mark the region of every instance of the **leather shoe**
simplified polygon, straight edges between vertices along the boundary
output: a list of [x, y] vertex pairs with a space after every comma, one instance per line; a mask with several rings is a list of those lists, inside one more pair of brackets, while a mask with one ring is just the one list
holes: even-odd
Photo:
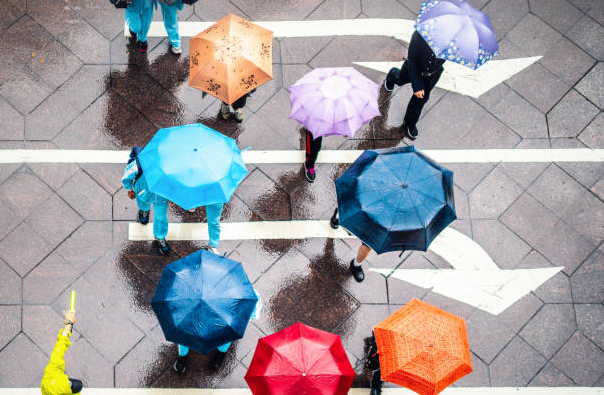
[[418, 136], [418, 131], [415, 125], [411, 126], [407, 125], [404, 122], [401, 127], [401, 132], [402, 132], [408, 136], [411, 140], [415, 140]]
[[364, 280], [365, 276], [364, 277], [364, 272], [361, 266], [355, 266], [354, 263], [354, 259], [350, 261], [350, 266], [349, 268], [354, 278], [357, 282], [361, 282]]
[[338, 209], [336, 208], [330, 220], [330, 226], [334, 229], [338, 229], [339, 227]]

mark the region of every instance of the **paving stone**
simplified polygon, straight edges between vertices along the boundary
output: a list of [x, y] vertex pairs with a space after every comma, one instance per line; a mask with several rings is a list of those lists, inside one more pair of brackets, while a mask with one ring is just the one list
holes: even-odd
[[543, 301], [546, 303], [572, 303], [572, 296], [571, 294], [569, 277], [565, 273], [561, 272], [555, 275], [533, 292]]
[[[97, 350], [113, 365], [123, 358], [145, 334], [129, 320], [126, 312], [121, 311], [109, 302], [106, 296], [97, 292], [96, 288], [98, 284], [96, 280], [92, 283], [81, 277], [73, 283], [72, 288], [77, 289], [78, 304], [87, 307], [79, 312], [77, 329], [88, 341]], [[52, 305], [55, 310], [64, 309], [65, 301], [69, 300], [70, 288], [59, 296]], [[115, 322], [119, 322], [121, 330], [120, 336], [115, 336]]]
[[327, 0], [322, 3], [308, 15], [306, 19], [313, 20], [351, 19], [356, 18], [361, 12], [361, 0], [355, 0], [351, 1], [345, 0]]
[[[577, 331], [552, 359], [551, 362], [576, 383], [581, 386], [592, 386], [602, 374], [602, 366], [604, 366], [604, 352]], [[575, 363], [576, 360], [585, 362], [580, 364]]]
[[[116, 9], [113, 5], [108, 2], [98, 2], [87, 0], [69, 0], [70, 7], [80, 15], [106, 38], [111, 40], [118, 34], [123, 32], [124, 26], [123, 22], [124, 18], [124, 10], [120, 9]], [[184, 20], [182, 13], [178, 14], [179, 19]], [[191, 7], [184, 7], [188, 9]]]
[[77, 270], [83, 271], [93, 263], [109, 249], [112, 244], [112, 226], [111, 222], [105, 221], [88, 221], [81, 226], [66, 240], [57, 248], [57, 252], [67, 260], [72, 263]]
[[543, 304], [538, 298], [531, 293], [529, 293], [523, 297], [518, 301], [509, 307], [497, 316], [499, 321], [516, 332], [520, 330], [535, 314], [540, 309]]
[[[62, 1], [58, 0], [46, 1], [48, 0], [31, 0], [27, 2], [27, 8], [28, 14], [32, 16], [35, 20], [53, 35], [57, 36], [69, 28], [69, 22], [77, 18], [77, 14]], [[57, 23], [57, 21], [65, 21], [68, 23]]]
[[564, 97], [547, 115], [550, 134], [551, 137], [572, 137], [576, 136], [599, 114], [600, 110], [588, 101], [581, 95], [574, 90], [570, 90]]
[[[390, 37], [376, 36], [339, 36], [334, 39], [317, 55], [312, 60], [309, 64], [312, 68], [323, 67], [334, 67], [334, 59], [337, 59], [337, 65], [345, 66], [349, 66], [356, 61], [371, 61], [376, 59], [393, 60], [401, 60], [407, 51], [406, 45]], [[384, 77], [383, 73], [375, 72], [368, 70], [363, 70], [363, 74], [375, 82], [380, 82]]]
[[543, 113], [548, 113], [557, 102], [566, 94], [570, 87], [560, 78], [552, 73], [539, 63], [534, 63], [526, 69], [507, 80], [508, 85], [536, 107]]
[[[23, 305], [23, 331], [42, 351], [48, 358], [54, 348], [57, 339], [57, 335], [62, 328], [64, 319], [62, 314], [54, 310], [48, 305]], [[72, 342], [78, 339], [80, 335], [75, 328], [70, 339]]]
[[112, 204], [110, 195], [84, 172], [79, 171], [58, 190], [58, 194], [85, 219], [90, 220], [112, 220]]
[[531, 138], [548, 137], [545, 115], [517, 93], [502, 83], [484, 94], [480, 98], [480, 102], [494, 115], [505, 123], [509, 127], [524, 138]]
[[416, 14], [412, 12], [403, 5], [395, 0], [383, 0], [378, 2], [370, 0], [361, 0], [363, 14], [370, 18], [391, 18], [394, 14], [398, 18], [409, 19], [413, 20], [416, 18]]
[[302, 20], [314, 10], [318, 6], [323, 2], [320, 0], [309, 0], [305, 1], [289, 0], [285, 0], [277, 4], [269, 2], [252, 2], [241, 0], [233, 0], [231, 3], [246, 14], [252, 20]]
[[71, 77], [83, 64], [74, 54], [58, 41], [55, 40], [50, 42], [46, 47], [36, 52], [35, 56], [32, 56], [29, 65], [33, 71], [45, 81], [51, 88], [55, 89], [61, 85]]
[[475, 219], [472, 224], [474, 240], [484, 248], [486, 252], [490, 255], [500, 268], [505, 269], [510, 269], [516, 267], [532, 248], [497, 220], [481, 220]]
[[0, 46], [6, 48], [11, 48], [12, 55], [22, 61], [30, 58], [32, 53], [44, 49], [49, 42], [53, 41], [53, 37], [34, 20], [28, 14], [11, 25], [8, 29], [4, 31], [0, 37]]
[[467, 193], [471, 192], [492, 170], [494, 166], [491, 164], [468, 164], [448, 163], [444, 166], [454, 172], [454, 183]]
[[106, 90], [109, 84], [109, 74], [110, 70], [109, 65], [93, 65], [85, 64], [74, 74], [58, 89], [58, 93], [65, 95], [73, 107], [80, 111], [84, 110]]
[[520, 336], [548, 359], [552, 357], [559, 348], [570, 338], [577, 328], [575, 321], [573, 306], [570, 304], [546, 304], [542, 308], [520, 332]]
[[81, 18], [77, 18], [71, 19], [69, 28], [57, 35], [57, 39], [68, 48], [83, 62], [87, 64], [105, 64], [110, 63], [110, 42], [100, 34], [85, 21]]
[[4, 261], [0, 259], [0, 305], [17, 304], [22, 304], [22, 281], [18, 274], [7, 265]]
[[584, 143], [589, 147], [594, 148], [600, 148], [604, 147], [604, 133], [601, 131], [604, 130], [604, 116], [601, 112], [585, 129], [577, 138]]
[[578, 304], [574, 306], [576, 315], [577, 325], [581, 333], [601, 348], [604, 346], [604, 307], [600, 304]]
[[588, 16], [584, 16], [567, 32], [567, 37], [578, 45], [594, 58], [600, 61], [604, 60], [604, 44], [603, 46], [604, 29], [600, 24], [596, 22]]
[[571, 274], [593, 250], [593, 245], [544, 207], [535, 199], [524, 192], [512, 205], [501, 218], [502, 222], [556, 266], [565, 266], [564, 273]]
[[19, 17], [23, 15], [23, 11], [13, 5], [9, 2], [2, 2], [0, 5], [0, 34], [6, 29], [19, 18]]
[[23, 117], [4, 99], [0, 96], [0, 113], [3, 115], [0, 119], [0, 140], [22, 140], [24, 135], [24, 124]]
[[242, 10], [230, 2], [214, 2], [210, 8], [207, 3], [201, 3], [197, 2], [194, 6], [196, 15], [200, 17], [203, 21], [217, 21], [221, 19], [226, 15], [233, 13], [239, 15], [244, 18], [249, 19], [253, 19]]
[[0, 317], [2, 324], [0, 331], [0, 349], [7, 345], [21, 330], [21, 310], [20, 306], [16, 305], [0, 305]]
[[552, 164], [527, 191], [576, 230], [593, 243], [598, 244], [604, 237], [604, 203], [588, 192], [578, 183], [556, 166]]
[[54, 252], [47, 257], [36, 267], [24, 277], [23, 284], [23, 303], [32, 304], [49, 304], [71, 284], [80, 274], [76, 269], [67, 262], [58, 253]]
[[544, 366], [547, 361], [519, 337], [517, 335], [489, 366], [491, 378], [491, 385], [499, 387], [504, 386], [525, 386], [540, 369]]
[[537, 56], [542, 55], [560, 39], [561, 35], [536, 16], [532, 14], [526, 14], [518, 23], [506, 36], [510, 41], [525, 51], [531, 56]]
[[575, 24], [582, 15], [581, 11], [565, 0], [553, 0], [549, 1], [539, 0], [529, 0], [530, 12], [538, 16], [555, 29], [564, 34]]
[[163, 338], [160, 326], [153, 330], [154, 334], [145, 336], [142, 341], [137, 344], [115, 367], [115, 385], [121, 387], [145, 387], [150, 386], [160, 375], [164, 371], [169, 368], [176, 355], [173, 351], [173, 346]]
[[585, 12], [601, 24], [604, 19], [604, 14], [603, 16], [604, 9], [601, 2], [597, 0], [570, 0], [570, 2], [580, 9]]
[[587, 71], [594, 65], [595, 60], [571, 41], [562, 36], [559, 41], [552, 46], [550, 48], [539, 61], [544, 66], [563, 80], [567, 85], [572, 86], [580, 79], [584, 76]]
[[[49, 97], [43, 102], [30, 114], [26, 117], [25, 128], [25, 138], [28, 140], [51, 140], [80, 113], [72, 106], [64, 95], [56, 93]], [[61, 113], [61, 117], [56, 115]]]
[[499, 217], [518, 196], [522, 193], [522, 189], [517, 185], [499, 169], [495, 168], [470, 194], [470, 208], [472, 217], [484, 219]]
[[84, 382], [88, 386], [94, 388], [106, 388], [114, 386], [113, 372], [114, 374], [113, 364], [109, 363], [84, 337], [80, 337], [76, 340], [72, 340], [72, 346], [65, 354], [65, 359], [66, 373], [70, 377], [76, 377]]
[[507, 34], [529, 11], [528, 2], [524, 0], [514, 0], [512, 1], [498, 0], [488, 2], [482, 11], [489, 15], [493, 27], [498, 40]]
[[[286, 38], [281, 41], [281, 52], [282, 62], [285, 64], [305, 64], [312, 60], [332, 39], [331, 37], [312, 37], [308, 38]], [[297, 75], [296, 80], [302, 77], [306, 73]], [[286, 88], [292, 84], [283, 84]]]
[[363, 339], [371, 336], [372, 328], [393, 313], [394, 311], [389, 312], [387, 305], [361, 305], [344, 323], [333, 332], [339, 335], [346, 350], [357, 358], [364, 358], [364, 343]]
[[[7, 236], [0, 242], [0, 257], [14, 270], [22, 277], [26, 274], [41, 261], [53, 248], [37, 234], [30, 226], [23, 222], [18, 226]], [[27, 249], [23, 245], [23, 241], [27, 241]]]
[[601, 303], [604, 299], [604, 288], [602, 285], [602, 280], [604, 277], [604, 254], [601, 249], [595, 251], [576, 271], [571, 277], [571, 287], [573, 295], [573, 301], [576, 303]]
[[22, 114], [26, 114], [33, 110], [38, 105], [51, 93], [52, 89], [38, 76], [24, 66], [22, 66], [12, 74], [10, 79], [0, 86], [0, 94]]
[[[46, 356], [23, 334], [19, 334], [0, 354], [0, 369], [3, 386], [12, 387], [35, 387], [39, 386], [43, 375], [44, 368], [48, 362]], [[11, 372], [7, 375], [5, 372]]]
[[604, 83], [604, 63], [598, 62], [595, 67], [586, 74], [577, 85], [576, 89], [593, 103], [597, 105], [600, 109], [604, 108], [604, 95], [601, 91], [601, 87]]
[[284, 220], [291, 219], [291, 210], [289, 200], [289, 196], [271, 180], [259, 170], [255, 170], [240, 184], [235, 194], [264, 220]]
[[493, 360], [512, 339], [516, 335], [513, 330], [499, 321], [496, 316], [480, 310], [475, 310], [467, 321], [469, 339], [472, 351], [484, 361], [490, 365]]
[[457, 381], [452, 385], [455, 387], [486, 387], [490, 386], [489, 367], [484, 362], [473, 353], [471, 353], [472, 365], [473, 371], [468, 375], [463, 377]]
[[78, 169], [78, 165], [67, 163], [29, 163], [27, 166], [41, 179], [49, 186], [55, 190], [60, 188]]
[[552, 364], [548, 362], [535, 378], [532, 379], [528, 386], [543, 387], [563, 387], [576, 385], [569, 378]]
[[4, 202], [0, 201], [0, 240], [10, 233], [22, 220], [19, 216], [15, 215], [14, 209], [8, 204]]

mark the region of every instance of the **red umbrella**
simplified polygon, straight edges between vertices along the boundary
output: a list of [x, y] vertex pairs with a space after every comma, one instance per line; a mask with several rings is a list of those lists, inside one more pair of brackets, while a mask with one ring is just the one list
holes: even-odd
[[259, 339], [255, 352], [245, 377], [246, 382], [254, 395], [343, 395], [347, 394], [355, 377], [355, 373], [347, 357], [339, 336], [298, 323], [266, 337]]

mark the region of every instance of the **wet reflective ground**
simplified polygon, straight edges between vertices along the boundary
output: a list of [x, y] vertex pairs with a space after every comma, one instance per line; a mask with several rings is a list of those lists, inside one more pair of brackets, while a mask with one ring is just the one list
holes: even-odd
[[[79, 314], [71, 349], [66, 354], [67, 372], [93, 387], [246, 387], [243, 378], [258, 339], [299, 321], [340, 335], [358, 376], [354, 386], [368, 385], [363, 366], [365, 340], [374, 325], [415, 296], [467, 319], [475, 372], [455, 384], [461, 386], [604, 386], [604, 245], [604, 166], [601, 162], [571, 163], [446, 164], [455, 172], [455, 195], [458, 218], [451, 226], [476, 240], [502, 269], [565, 266], [564, 270], [499, 315], [493, 315], [425, 289], [365, 269], [366, 280], [358, 285], [349, 275], [348, 266], [360, 242], [335, 239], [222, 241], [219, 249], [242, 264], [265, 303], [261, 319], [251, 322], [244, 338], [234, 343], [221, 370], [209, 369], [211, 355], [190, 354], [186, 374], [178, 377], [171, 368], [177, 347], [166, 342], [149, 305], [163, 266], [206, 245], [202, 242], [172, 242], [170, 256], [160, 257], [153, 242], [127, 242], [127, 223], [134, 220], [137, 208], [120, 186], [123, 165], [97, 164], [0, 164], [0, 387], [38, 386], [71, 289], [77, 289]], [[297, 122], [288, 119], [290, 108], [287, 87], [315, 66], [350, 66], [353, 61], [396, 61], [406, 55], [406, 44], [387, 37], [323, 37], [275, 39], [273, 50], [274, 80], [262, 86], [248, 101], [244, 123], [219, 118], [219, 101], [188, 86], [188, 38], [183, 39], [183, 56], [172, 56], [166, 39], [149, 38], [149, 53], [141, 56], [135, 44], [123, 36], [123, 14], [102, 0], [0, 0], [0, 148], [127, 149], [134, 145], [145, 145], [158, 128], [199, 121], [237, 140], [240, 147], [259, 150], [303, 149], [304, 137]], [[490, 14], [499, 39], [503, 59], [544, 55], [537, 63], [477, 99], [438, 89], [434, 90], [421, 118], [416, 146], [422, 148], [604, 148], [602, 104], [602, 10], [597, 1], [561, 0], [545, 2], [529, 0], [474, 0], [470, 2]], [[348, 166], [340, 164], [319, 164], [315, 184], [305, 182], [302, 164], [247, 165], [249, 173], [223, 211], [223, 222], [329, 218], [336, 203], [334, 181]], [[420, 0], [236, 0], [217, 2], [202, 0], [178, 14], [182, 21], [216, 20], [231, 12], [253, 20], [283, 20], [363, 18], [414, 18]], [[411, 90], [407, 85], [389, 95], [381, 88], [379, 101], [381, 114], [349, 140], [331, 136], [323, 140], [323, 149], [370, 149], [412, 144], [398, 131]], [[369, 255], [366, 268], [449, 269], [449, 263], [433, 253]], [[205, 222], [204, 209], [191, 213], [172, 206], [168, 215], [171, 222]], [[358, 69], [379, 84], [385, 75], [368, 69]]]

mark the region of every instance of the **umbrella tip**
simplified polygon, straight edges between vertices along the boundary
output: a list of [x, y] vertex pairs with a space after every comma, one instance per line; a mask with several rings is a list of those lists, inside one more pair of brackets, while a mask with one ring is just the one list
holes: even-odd
[[407, 188], [408, 186], [408, 184], [407, 183], [403, 183], [402, 186], [402, 188]]

